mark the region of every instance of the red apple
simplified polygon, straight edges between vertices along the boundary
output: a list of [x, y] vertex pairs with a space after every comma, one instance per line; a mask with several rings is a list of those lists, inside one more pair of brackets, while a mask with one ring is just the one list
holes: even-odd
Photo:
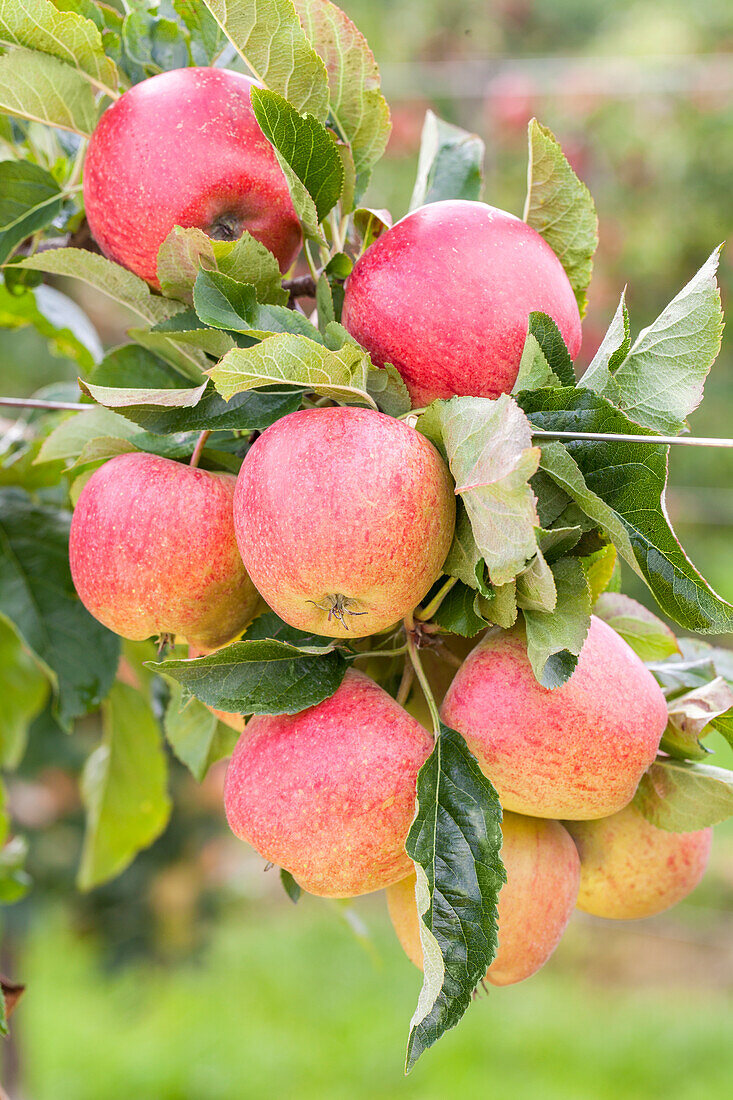
[[575, 671], [567, 682], [553, 691], [542, 687], [535, 678], [527, 656], [523, 628], [487, 634], [458, 670], [440, 710], [444, 721], [463, 735], [485, 774], [491, 779], [505, 808], [538, 817], [589, 819], [609, 815], [624, 807], [632, 798], [642, 774], [654, 760], [668, 718], [665, 697], [650, 672], [622, 638], [603, 621], [594, 616]]
[[616, 919], [639, 919], [660, 913], [678, 903], [698, 885], [706, 868], [712, 841], [712, 828], [683, 833], [674, 833], [652, 826], [633, 804], [611, 816], [598, 820], [566, 822], [566, 826], [575, 841], [580, 855], [581, 871], [578, 908], [597, 916]]
[[290, 871], [305, 889], [320, 896], [347, 897], [374, 891], [405, 877], [412, 865], [403, 846], [415, 812], [416, 774], [431, 752], [432, 741], [424, 729], [379, 686], [363, 674], [350, 670], [334, 696], [296, 715], [254, 716], [235, 749], [226, 776], [225, 807], [232, 832], [252, 845], [264, 858]]
[[439, 575], [453, 536], [455, 513], [454, 487], [447, 468], [433, 446], [420, 433], [396, 419], [371, 410], [348, 406], [296, 411], [277, 421], [258, 438], [246, 456], [239, 474], [234, 503], [234, 519], [239, 549], [250, 577], [270, 607], [288, 623], [304, 630], [336, 637], [359, 637], [378, 632], [395, 623], [420, 602]]
[[164, 72], [137, 84], [105, 111], [91, 138], [85, 160], [83, 185], [86, 214], [93, 236], [105, 254], [156, 286], [156, 255], [173, 226], [197, 227], [216, 240], [237, 240], [245, 229], [275, 254], [283, 272], [293, 264], [301, 245], [301, 232], [283, 172], [254, 115], [249, 98], [254, 83], [249, 77], [231, 70], [208, 68], [188, 68]]
[[[532, 975], [547, 961], [559, 942], [576, 903], [581, 864], [571, 838], [559, 823], [507, 813], [502, 824], [503, 844], [501, 853], [508, 879], [500, 892], [498, 906], [498, 953], [485, 975], [493, 985], [506, 985], [521, 981]], [[415, 965], [422, 968], [423, 958], [415, 893], [415, 873], [386, 890], [390, 916], [404, 951]]]
[[557, 256], [539, 234], [519, 218], [480, 202], [452, 200], [429, 204], [408, 215], [371, 245], [358, 261], [347, 282], [342, 319], [347, 329], [370, 353], [377, 365], [392, 363], [402, 375], [416, 407], [459, 394], [493, 398], [511, 390], [516, 379], [531, 311], [544, 311], [555, 320], [574, 359], [581, 346], [580, 316], [573, 290]]
[[114, 632], [133, 641], [168, 633], [198, 648], [216, 648], [239, 634], [252, 618], [260, 597], [247, 575], [237, 549], [232, 517], [235, 476], [224, 473], [212, 473], [143, 452], [114, 457], [94, 473], [81, 493], [74, 512], [70, 536], [70, 565], [76, 591], [91, 614]]

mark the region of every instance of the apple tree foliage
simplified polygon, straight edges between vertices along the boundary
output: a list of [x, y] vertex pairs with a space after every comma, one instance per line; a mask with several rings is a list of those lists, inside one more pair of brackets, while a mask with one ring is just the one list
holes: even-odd
[[[556, 324], [544, 313], [531, 314], [515, 391], [496, 400], [459, 396], [413, 412], [402, 380], [392, 367], [378, 368], [340, 324], [343, 287], [356, 258], [392, 222], [389, 212], [364, 206], [364, 193], [389, 137], [389, 112], [373, 55], [356, 26], [329, 0], [132, 0], [122, 12], [93, 0], [2, 0], [0, 10], [0, 321], [5, 328], [35, 327], [54, 353], [78, 364], [79, 382], [38, 395], [73, 408], [27, 411], [19, 421], [3, 421], [0, 468], [0, 765], [11, 772], [23, 757], [29, 722], [49, 705], [61, 736], [73, 733], [76, 721], [101, 709], [102, 740], [88, 759], [81, 786], [88, 819], [78, 885], [85, 890], [114, 877], [165, 829], [170, 811], [167, 753], [171, 751], [199, 778], [232, 749], [235, 736], [207, 707], [242, 713], [295, 713], [332, 695], [350, 665], [385, 639], [348, 643], [307, 635], [265, 611], [238, 640], [214, 654], [190, 660], [182, 649], [159, 662], [152, 643], [123, 643], [86, 613], [72, 588], [67, 551], [70, 510], [91, 473], [111, 456], [140, 450], [187, 462], [204, 431], [202, 466], [236, 473], [254, 436], [285, 414], [320, 401], [366, 406], [406, 420], [435, 443], [449, 464], [458, 497], [457, 529], [441, 578], [416, 614], [442, 632], [468, 637], [524, 619], [529, 659], [539, 682], [553, 690], [573, 675], [594, 608], [648, 663], [670, 702], [662, 755], [641, 780], [635, 804], [655, 826], [685, 832], [733, 814], [733, 776], [706, 763], [705, 737], [714, 728], [733, 742], [733, 659], [728, 651], [674, 634], [662, 620], [618, 591], [621, 560], [646, 583], [662, 614], [685, 633], [721, 635], [733, 629], [733, 607], [716, 594], [684, 553], [665, 511], [668, 447], [660, 437], [684, 432], [720, 346], [723, 316], [715, 277], [718, 249], [650, 326], [636, 334], [623, 296], [596, 355], [579, 382]], [[85, 148], [102, 110], [131, 85], [166, 69], [211, 63], [250, 71], [263, 85], [252, 97], [255, 114], [284, 171], [303, 230], [306, 292], [318, 308], [309, 318], [298, 305], [297, 279], [283, 284], [275, 257], [246, 232], [238, 242], [212, 241], [197, 229], [173, 227], [158, 256], [159, 292], [95, 251], [86, 232], [80, 185]], [[406, 843], [415, 867], [426, 974], [408, 1041], [408, 1067], [462, 1016], [497, 949], [496, 900], [503, 881], [499, 800], [458, 733], [436, 722], [434, 750], [418, 777], [416, 815]], [[529, 171], [523, 215], [560, 257], [583, 313], [597, 240], [596, 209], [551, 132], [534, 120], [529, 124]], [[482, 141], [427, 112], [410, 208], [447, 198], [479, 199], [482, 194]], [[57, 286], [78, 281], [125, 311], [128, 341], [105, 352], [89, 317]], [[22, 836], [13, 835], [3, 799], [0, 805], [0, 901], [13, 902], [28, 888]], [[395, 693], [403, 657], [370, 662], [369, 672]], [[301, 891], [285, 869], [282, 882], [294, 901]], [[628, 437], [588, 441], [583, 432]], [[401, 626], [385, 648], [405, 642]]]

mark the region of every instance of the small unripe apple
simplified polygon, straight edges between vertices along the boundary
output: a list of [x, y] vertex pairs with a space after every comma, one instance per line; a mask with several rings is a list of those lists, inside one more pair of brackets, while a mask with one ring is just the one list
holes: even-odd
[[334, 695], [317, 705], [294, 715], [252, 717], [230, 760], [225, 787], [225, 808], [230, 827], [239, 838], [248, 842], [266, 859], [290, 871], [303, 888], [320, 896], [349, 897], [381, 889], [407, 875], [412, 864], [403, 847], [415, 812], [416, 775], [432, 749], [432, 741], [424, 729], [377, 684], [364, 675], [351, 669]]
[[444, 700], [440, 716], [463, 735], [482, 769], [496, 787], [503, 806], [517, 812], [550, 818], [589, 819], [610, 815], [631, 801], [642, 774], [654, 760], [667, 720], [666, 700], [656, 681], [625, 641], [604, 622], [594, 615], [574, 673], [564, 685], [551, 691], [538, 684], [528, 659], [523, 628], [487, 634], [458, 671]]
[[274, 253], [283, 272], [293, 264], [301, 245], [301, 229], [291, 201], [288, 186], [273, 149], [261, 131], [251, 107], [250, 93], [255, 81], [232, 70], [194, 67], [164, 72], [136, 84], [104, 112], [90, 140], [85, 162], [83, 184], [85, 209], [91, 232], [105, 255], [157, 286], [156, 266], [159, 247], [175, 225], [199, 228], [215, 240], [237, 240], [245, 229]]
[[[500, 891], [498, 903], [498, 953], [486, 973], [487, 980], [498, 987], [521, 981], [535, 973], [548, 959], [560, 941], [576, 902], [580, 872], [579, 860], [571, 838], [558, 822], [505, 813], [502, 825], [503, 843], [501, 854], [508, 880]], [[422, 969], [423, 957], [415, 892], [415, 873], [386, 890], [391, 920], [404, 950], [413, 963]]]
[[76, 591], [89, 612], [115, 633], [135, 641], [155, 635], [175, 635], [177, 640], [204, 649], [218, 648], [246, 628], [260, 600], [244, 568], [236, 544], [232, 516], [235, 476], [225, 473], [213, 473], [143, 452], [116, 456], [97, 470], [86, 484], [75, 507], [70, 534], [70, 565]]
[[580, 856], [581, 870], [578, 908], [596, 916], [617, 919], [639, 919], [659, 913], [673, 906], [690, 894], [700, 881], [707, 865], [712, 841], [712, 828], [684, 833], [675, 833], [654, 827], [632, 803], [616, 814], [597, 820], [567, 822], [566, 826], [575, 841]]
[[347, 282], [342, 318], [344, 326], [368, 351], [376, 364], [392, 363], [402, 375], [416, 408], [439, 398], [468, 395], [492, 398], [511, 390], [517, 376], [531, 311], [544, 311], [556, 322], [573, 359], [579, 354], [582, 334], [577, 300], [560, 261], [537, 231], [515, 216], [477, 201], [447, 200], [420, 207], [379, 237], [357, 262]]
[[367, 409], [348, 407], [301, 410], [279, 419], [256, 440], [240, 468], [234, 504], [234, 519], [239, 549], [249, 574], [268, 605], [292, 626], [332, 637], [365, 637], [395, 623], [418, 604], [439, 576], [453, 537], [455, 514], [454, 488], [448, 469], [432, 444], [416, 430], [393, 418]]

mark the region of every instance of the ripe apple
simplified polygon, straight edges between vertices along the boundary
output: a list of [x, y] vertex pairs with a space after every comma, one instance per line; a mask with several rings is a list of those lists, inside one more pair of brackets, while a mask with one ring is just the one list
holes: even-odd
[[237, 240], [245, 229], [274, 253], [283, 272], [293, 264], [301, 245], [301, 229], [291, 201], [287, 183], [272, 148], [259, 127], [251, 107], [250, 93], [255, 81], [232, 70], [194, 67], [164, 72], [135, 85], [104, 112], [90, 140], [85, 162], [83, 185], [85, 209], [91, 232], [105, 255], [157, 286], [156, 265], [159, 248], [174, 225], [199, 228], [215, 240]]
[[572, 358], [579, 353], [582, 335], [578, 307], [571, 285], [556, 254], [535, 230], [515, 216], [480, 202], [449, 200], [428, 204], [405, 217], [370, 246], [354, 267], [346, 285], [342, 322], [349, 331], [368, 351], [376, 364], [393, 363], [404, 379], [416, 408], [437, 399], [461, 394], [493, 398], [512, 389], [518, 371], [531, 311], [548, 313], [558, 325]]
[[93, 616], [116, 633], [133, 641], [167, 633], [198, 648], [218, 648], [242, 631], [250, 621], [259, 602], [259, 595], [248, 577], [237, 549], [232, 517], [235, 476], [224, 473], [212, 473], [146, 453], [132, 453], [114, 457], [95, 472], [85, 486], [75, 507], [70, 534], [70, 562], [73, 581], [81, 600]]
[[234, 501], [234, 520], [239, 549], [250, 577], [270, 607], [285, 621], [298, 628], [335, 637], [363, 637], [391, 626], [416, 606], [439, 576], [453, 536], [455, 513], [454, 487], [446, 466], [429, 440], [402, 422], [372, 410], [350, 407], [299, 410], [280, 419], [261, 434], [249, 451], [240, 470]]
[[523, 627], [486, 635], [458, 671], [444, 700], [441, 712], [444, 722], [462, 733], [484, 772], [496, 786], [502, 805], [511, 810], [540, 817], [587, 819], [610, 815], [623, 807], [632, 799], [641, 776], [654, 759], [667, 719], [667, 706], [660, 687], [630, 647], [603, 621], [594, 616], [574, 674], [562, 687], [550, 691], [537, 683], [528, 660]]
[[225, 783], [225, 808], [230, 827], [239, 838], [251, 844], [264, 858], [290, 871], [303, 888], [320, 896], [347, 897], [378, 890], [404, 877], [412, 866], [403, 846], [415, 812], [416, 775], [432, 749], [432, 741], [424, 729], [379, 686], [363, 674], [350, 669], [335, 694], [318, 705], [293, 715], [251, 717], [230, 761]]
[[566, 826], [574, 839], [580, 856], [581, 871], [578, 908], [597, 916], [618, 919], [639, 919], [659, 913], [677, 904], [698, 885], [706, 868], [712, 841], [712, 828], [685, 833], [675, 833], [654, 827], [632, 803], [612, 816], [596, 820], [567, 822]]
[[[487, 980], [498, 987], [525, 980], [543, 966], [559, 943], [576, 902], [580, 872], [579, 860], [571, 838], [558, 822], [505, 813], [502, 825], [503, 845], [501, 854], [507, 874], [507, 881], [500, 891], [498, 906], [498, 953], [486, 973]], [[387, 899], [391, 920], [404, 950], [413, 963], [422, 969], [423, 958], [415, 893], [415, 873], [387, 889]]]

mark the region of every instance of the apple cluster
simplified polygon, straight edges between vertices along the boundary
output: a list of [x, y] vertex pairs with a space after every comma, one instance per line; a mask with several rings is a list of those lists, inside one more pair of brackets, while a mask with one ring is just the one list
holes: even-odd
[[[80, 599], [96, 618], [124, 638], [174, 637], [196, 656], [235, 640], [266, 605], [291, 627], [327, 639], [359, 639], [390, 632], [413, 613], [439, 579], [456, 527], [455, 485], [436, 447], [407, 422], [363, 407], [328, 405], [294, 411], [269, 426], [249, 447], [237, 477], [145, 453], [120, 454], [100, 467], [85, 485], [74, 511], [70, 543], [71, 572]], [[654, 759], [667, 721], [665, 697], [650, 673], [618, 633], [594, 616], [576, 669], [565, 685], [552, 691], [537, 683], [527, 657], [523, 627], [485, 632], [447, 685], [434, 677], [444, 723], [460, 733], [501, 800], [505, 884], [499, 896], [499, 951], [486, 976], [495, 985], [519, 981], [536, 971], [555, 949], [574, 907], [611, 919], [637, 918], [662, 911], [690, 892], [702, 876], [710, 846], [710, 829], [679, 835], [654, 828], [631, 805], [639, 780]], [[414, 874], [404, 843], [414, 815], [417, 776], [433, 746], [417, 696], [402, 705], [363, 671], [349, 670], [333, 696], [296, 714], [219, 715], [242, 732], [226, 774], [225, 810], [232, 830], [314, 895], [346, 898], [385, 888], [394, 927], [410, 959], [423, 965]], [[397, 368], [416, 408], [456, 394], [494, 398], [511, 390], [517, 376], [530, 311], [542, 311], [554, 319], [573, 358], [579, 351], [582, 330], [575, 295], [559, 259], [539, 234], [522, 220], [477, 201], [446, 201], [423, 206], [383, 233], [359, 258], [346, 284], [342, 323], [378, 365]], [[198, 227], [214, 239], [237, 239], [245, 229], [274, 252], [283, 273], [295, 262], [303, 239], [283, 173], [251, 110], [249, 78], [227, 70], [194, 68], [160, 74], [135, 86], [105, 112], [90, 142], [83, 177], [88, 222], [103, 252], [156, 286], [157, 251], [174, 225]]]

